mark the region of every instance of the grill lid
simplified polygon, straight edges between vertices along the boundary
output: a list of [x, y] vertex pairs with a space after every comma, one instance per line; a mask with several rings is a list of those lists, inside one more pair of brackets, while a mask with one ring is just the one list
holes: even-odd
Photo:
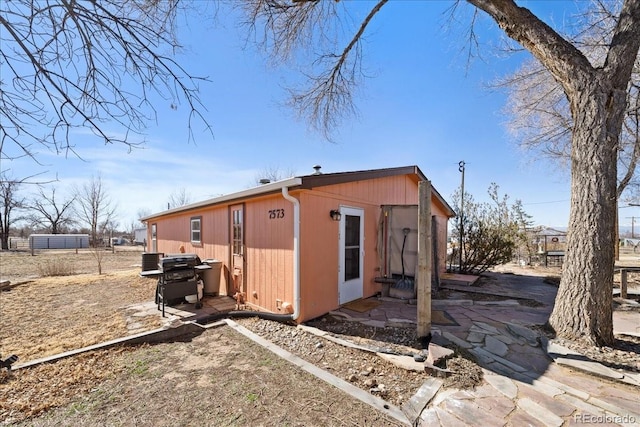
[[201, 261], [197, 254], [178, 254], [174, 255], [167, 255], [166, 257], [160, 258], [158, 265], [161, 270], [166, 271], [170, 270], [179, 269], [193, 268], [197, 265], [201, 265]]

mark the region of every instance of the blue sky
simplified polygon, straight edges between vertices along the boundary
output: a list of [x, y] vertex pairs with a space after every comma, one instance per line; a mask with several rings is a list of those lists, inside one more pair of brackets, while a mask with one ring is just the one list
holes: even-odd
[[[478, 201], [485, 201], [489, 185], [494, 181], [512, 200], [520, 199], [536, 224], [563, 227], [568, 222], [570, 190], [568, 173], [545, 161], [537, 161], [516, 147], [504, 128], [505, 117], [501, 113], [507, 95], [486, 90], [485, 85], [516, 66], [528, 56], [524, 53], [508, 58], [496, 56], [490, 49], [502, 34], [488, 18], [481, 19], [476, 29], [481, 37], [483, 57], [467, 64], [465, 35], [468, 21], [447, 32], [446, 10], [450, 1], [391, 1], [371, 25], [364, 47], [366, 72], [373, 77], [362, 82], [356, 100], [359, 116], [346, 122], [335, 131], [333, 142], [328, 142], [283, 104], [286, 100], [285, 85], [299, 76], [287, 66], [268, 65], [267, 57], [245, 43], [246, 32], [238, 26], [236, 16], [221, 8], [216, 21], [194, 16], [180, 30], [180, 39], [186, 49], [177, 59], [191, 74], [210, 77], [211, 83], [202, 83], [200, 96], [214, 136], [201, 131], [199, 122], [194, 127], [195, 142], [188, 142], [186, 108], [171, 109], [169, 101], [157, 100], [158, 122], [149, 124], [145, 148], [129, 152], [125, 146], [105, 146], [87, 131], [73, 134], [83, 160], [41, 152], [38, 159], [47, 166], [39, 166], [22, 159], [1, 167], [11, 169], [15, 177], [44, 171], [43, 177], [58, 177], [60, 192], [82, 183], [99, 173], [119, 211], [118, 222], [125, 227], [133, 222], [139, 209], [155, 212], [165, 209], [170, 194], [185, 189], [192, 202], [253, 187], [262, 170], [273, 168], [301, 175], [313, 172], [312, 166], [319, 164], [326, 173], [417, 164], [447, 201], [460, 185], [459, 161], [466, 161], [465, 188]], [[554, 22], [561, 22], [574, 7], [573, 2], [538, 1], [525, 4], [546, 19], [552, 13]], [[631, 222], [630, 216], [640, 214], [628, 208], [621, 213], [621, 226]]]

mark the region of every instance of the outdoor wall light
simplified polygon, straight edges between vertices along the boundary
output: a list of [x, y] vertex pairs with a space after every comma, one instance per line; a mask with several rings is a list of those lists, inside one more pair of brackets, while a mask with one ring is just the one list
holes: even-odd
[[332, 220], [336, 221], [340, 221], [341, 217], [341, 214], [339, 210], [335, 209], [336, 210], [330, 210], [330, 216]]

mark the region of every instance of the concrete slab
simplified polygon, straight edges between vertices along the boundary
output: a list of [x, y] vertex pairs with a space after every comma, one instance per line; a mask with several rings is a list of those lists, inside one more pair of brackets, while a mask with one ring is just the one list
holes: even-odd
[[628, 334], [634, 336], [639, 336], [640, 332], [640, 312], [636, 311], [628, 311], [614, 310], [613, 315], [614, 334]]

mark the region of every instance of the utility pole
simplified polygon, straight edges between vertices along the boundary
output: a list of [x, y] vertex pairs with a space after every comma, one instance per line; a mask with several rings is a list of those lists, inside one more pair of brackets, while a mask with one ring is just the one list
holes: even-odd
[[463, 223], [464, 213], [464, 185], [465, 165], [465, 161], [459, 161], [459, 170], [461, 173], [461, 188], [460, 207], [460, 211], [459, 215], [460, 219], [459, 236], [459, 272], [463, 271], [462, 270], [462, 258], [463, 246], [464, 228]]
[[634, 228], [635, 220], [636, 217], [634, 216], [630, 217], [626, 217], [626, 218], [630, 218], [632, 220], [631, 225], [632, 223], [632, 236], [630, 237], [635, 238]]

